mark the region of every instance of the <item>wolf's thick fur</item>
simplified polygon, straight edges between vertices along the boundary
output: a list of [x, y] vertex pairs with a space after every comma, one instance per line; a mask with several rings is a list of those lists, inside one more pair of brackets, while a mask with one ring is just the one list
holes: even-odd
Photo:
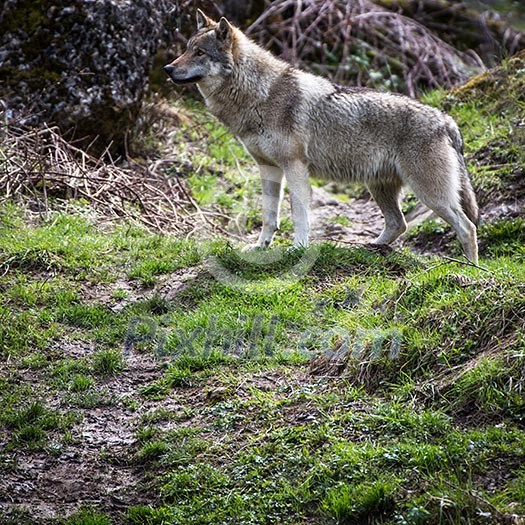
[[308, 244], [309, 222], [308, 206], [310, 195], [309, 175], [325, 179], [362, 181], [366, 184], [384, 215], [385, 227], [375, 243], [389, 244], [407, 229], [400, 206], [402, 186], [409, 185], [421, 201], [455, 228], [468, 259], [477, 263], [476, 228], [478, 209], [463, 157], [461, 133], [452, 118], [436, 109], [404, 96], [366, 89], [340, 87], [323, 78], [301, 71], [278, 59], [251, 41], [223, 17], [218, 24], [197, 11], [197, 33], [189, 40], [186, 52], [164, 69], [176, 83], [196, 83], [212, 113], [227, 125], [242, 142], [259, 165], [263, 187], [263, 226], [257, 245], [268, 246], [278, 225], [283, 175], [290, 190], [296, 244]]

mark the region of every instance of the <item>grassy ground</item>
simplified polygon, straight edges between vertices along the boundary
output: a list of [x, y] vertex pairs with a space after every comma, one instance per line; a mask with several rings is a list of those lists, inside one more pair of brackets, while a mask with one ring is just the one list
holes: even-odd
[[[525, 238], [520, 195], [525, 159], [522, 141], [525, 112], [517, 64], [511, 64], [453, 95], [428, 94], [427, 101], [446, 106], [464, 130], [470, 167], [483, 209], [480, 268], [417, 254], [407, 247], [390, 252], [320, 243], [307, 250], [290, 250], [285, 240], [272, 251], [246, 258], [223, 239], [202, 241], [155, 234], [132, 223], [105, 225], [82, 204], [40, 220], [19, 204], [3, 203], [0, 221], [0, 445], [0, 519], [2, 523], [56, 523], [72, 525], [141, 524], [467, 524], [522, 523], [525, 510]], [[177, 148], [197, 166], [187, 181], [199, 202], [218, 204], [223, 211], [241, 214], [254, 197], [244, 153], [223, 130], [198, 120], [199, 127], [182, 131]], [[458, 245], [442, 224], [427, 221], [410, 237], [409, 246], [441, 242], [455, 254]], [[244, 229], [258, 228], [260, 217], [256, 210], [244, 217]], [[490, 92], [496, 81], [506, 101]], [[191, 149], [207, 137], [197, 156]]]

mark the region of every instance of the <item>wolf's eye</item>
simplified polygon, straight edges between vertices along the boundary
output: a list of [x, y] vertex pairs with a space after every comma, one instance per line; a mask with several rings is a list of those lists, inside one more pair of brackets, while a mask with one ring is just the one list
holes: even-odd
[[201, 49], [197, 49], [196, 51], [196, 55], [200, 57], [205, 56], [206, 53]]

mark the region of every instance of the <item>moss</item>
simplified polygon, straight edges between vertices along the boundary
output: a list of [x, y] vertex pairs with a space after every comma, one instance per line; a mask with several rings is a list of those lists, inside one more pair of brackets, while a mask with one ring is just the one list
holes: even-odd
[[47, 19], [44, 13], [54, 4], [51, 2], [45, 2], [30, 0], [23, 0], [18, 2], [16, 8], [9, 11], [9, 16], [3, 17], [0, 22], [0, 32], [4, 33], [15, 32], [26, 32], [32, 35], [44, 25], [46, 24]]
[[525, 101], [525, 49], [518, 53], [500, 65], [490, 70], [475, 76], [463, 85], [451, 91], [450, 97], [450, 101], [464, 101], [476, 98], [478, 102], [489, 103], [489, 107], [485, 108], [489, 111], [491, 103], [501, 103], [502, 93], [506, 102], [511, 98], [517, 101]]
[[61, 78], [60, 74], [52, 69], [45, 67], [37, 67], [29, 69], [18, 69], [17, 67], [9, 66], [2, 66], [0, 69], [0, 77], [6, 87], [15, 88], [20, 82], [24, 82], [33, 89], [42, 89], [46, 84], [59, 82]]
[[[17, 90], [21, 83], [25, 84], [31, 92], [37, 93], [42, 91], [46, 86], [59, 83], [61, 79], [61, 73], [64, 69], [64, 65], [54, 59], [47, 56], [45, 52], [57, 39], [55, 12], [63, 7], [52, 1], [37, 1], [21, 0], [16, 3], [0, 21], [0, 33], [16, 35], [21, 40], [20, 49], [21, 53], [11, 53], [8, 65], [0, 66], [0, 76], [3, 86], [9, 90]], [[68, 17], [67, 25], [71, 25], [75, 22]], [[64, 8], [67, 3], [63, 3]]]
[[490, 72], [485, 72], [471, 78], [471, 79], [464, 84], [460, 86], [452, 91], [452, 95], [456, 97], [456, 98], [460, 98], [474, 89], [485, 89], [491, 82], [491, 77]]

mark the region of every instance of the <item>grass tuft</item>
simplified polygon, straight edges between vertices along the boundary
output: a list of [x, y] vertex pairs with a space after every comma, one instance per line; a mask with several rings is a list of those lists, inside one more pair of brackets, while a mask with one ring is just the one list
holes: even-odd
[[369, 484], [347, 485], [342, 485], [328, 492], [321, 504], [322, 509], [329, 517], [334, 518], [337, 524], [346, 525], [359, 525], [363, 523], [377, 522], [392, 512], [394, 508], [393, 483], [377, 481]]
[[94, 373], [98, 375], [107, 376], [114, 375], [124, 368], [124, 364], [122, 354], [117, 350], [102, 350], [94, 354], [92, 360], [92, 368]]
[[99, 513], [95, 509], [91, 508], [83, 508], [68, 518], [60, 521], [61, 525], [111, 525], [112, 523], [110, 517], [105, 514]]

